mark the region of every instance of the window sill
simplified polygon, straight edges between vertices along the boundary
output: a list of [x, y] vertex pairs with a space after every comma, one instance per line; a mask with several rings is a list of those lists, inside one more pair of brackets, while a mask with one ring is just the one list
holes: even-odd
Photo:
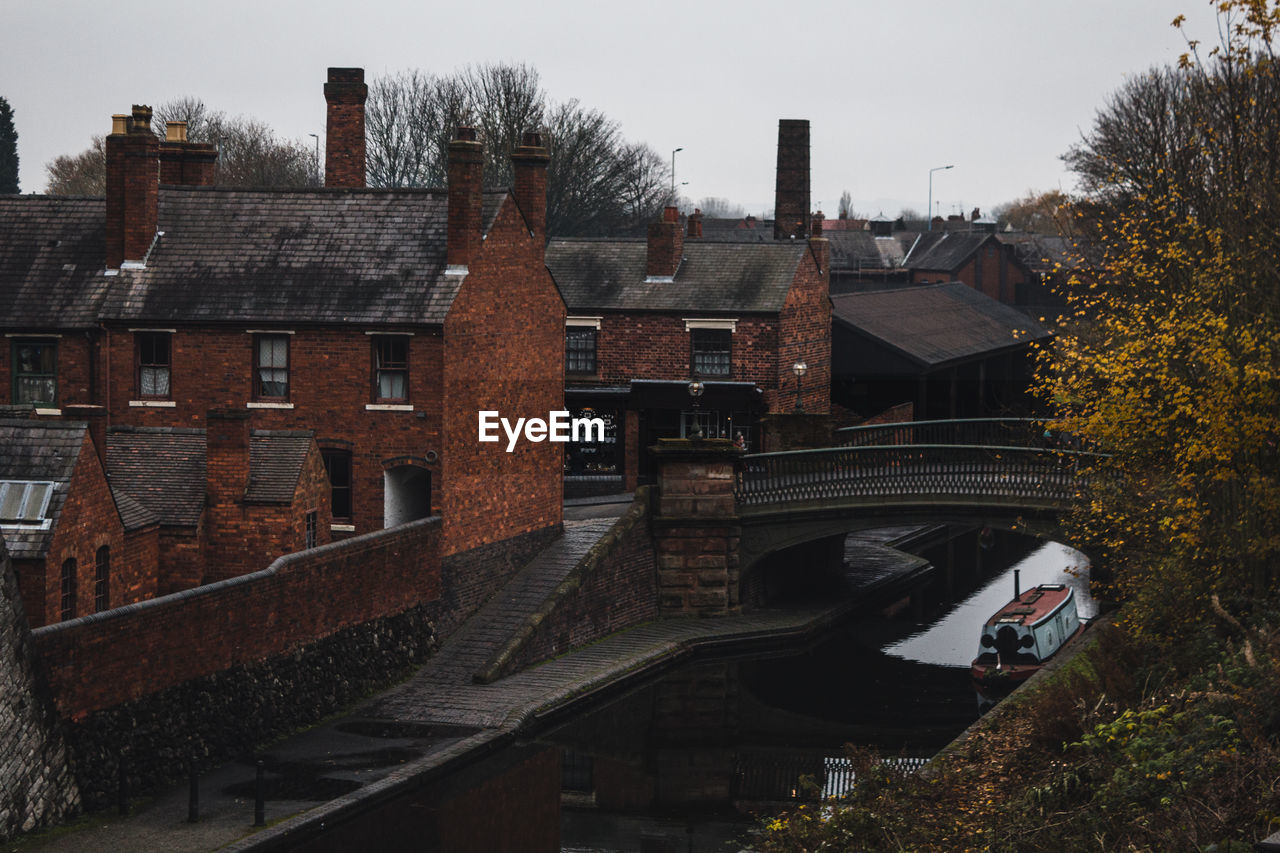
[[365, 411], [386, 411], [409, 412], [414, 411], [414, 406], [411, 404], [365, 404]]
[[331, 526], [331, 532], [354, 532], [355, 528], [354, 524], [334, 523]]
[[295, 408], [294, 404], [286, 402], [247, 402], [245, 408], [252, 409], [270, 409], [291, 410]]
[[34, 413], [38, 416], [61, 416], [63, 411], [59, 408], [42, 408], [38, 406], [34, 408]]
[[131, 407], [162, 408], [176, 408], [176, 402], [171, 400], [130, 400], [128, 404]]

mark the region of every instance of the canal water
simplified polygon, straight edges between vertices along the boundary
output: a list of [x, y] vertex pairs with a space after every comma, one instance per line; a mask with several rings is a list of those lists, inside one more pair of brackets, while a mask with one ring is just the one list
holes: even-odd
[[[982, 622], [1013, 596], [1013, 570], [1018, 568], [1023, 590], [1040, 582], [1075, 585], [1083, 616], [1094, 615], [1083, 556], [1068, 547], [1007, 534], [981, 535], [974, 531], [921, 552], [936, 567], [926, 586], [882, 613], [862, 614], [804, 649], [696, 661], [672, 668], [601, 705], [575, 715], [372, 815], [381, 848], [429, 851], [565, 851], [572, 853], [742, 850], [762, 817], [814, 796], [838, 793], [848, 779], [845, 744], [873, 746], [889, 759], [914, 767], [932, 755], [978, 718], [978, 701], [967, 674]], [[340, 850], [353, 839], [349, 830], [307, 850]]]

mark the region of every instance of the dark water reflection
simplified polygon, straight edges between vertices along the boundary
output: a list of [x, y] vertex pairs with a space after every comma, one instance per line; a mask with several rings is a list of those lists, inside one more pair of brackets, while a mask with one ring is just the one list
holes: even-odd
[[982, 621], [1012, 594], [1011, 569], [1020, 566], [1023, 586], [1058, 580], [1063, 568], [1081, 562], [1071, 549], [1005, 536], [983, 549], [974, 535], [925, 553], [938, 569], [930, 586], [896, 617], [866, 614], [804, 649], [764, 656], [719, 659], [682, 665], [450, 777], [412, 797], [406, 797], [308, 850], [366, 849], [440, 851], [722, 851], [740, 849], [758, 823], [757, 816], [771, 814], [805, 796], [803, 776], [821, 783], [848, 743], [876, 746], [886, 755], [929, 757], [977, 718], [977, 702], [966, 671]]

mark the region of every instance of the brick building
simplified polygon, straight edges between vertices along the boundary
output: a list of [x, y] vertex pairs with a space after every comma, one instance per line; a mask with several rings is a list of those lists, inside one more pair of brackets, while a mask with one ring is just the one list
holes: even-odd
[[990, 230], [962, 231], [951, 230], [920, 233], [911, 244], [902, 265], [910, 271], [910, 283], [923, 284], [959, 281], [993, 299], [1008, 305], [1026, 305], [1029, 301], [1029, 287], [1040, 278], [1032, 273], [1013, 248], [1000, 240]]
[[28, 618], [33, 627], [93, 613], [155, 596], [158, 519], [109, 484], [89, 430], [84, 422], [43, 421], [26, 418], [0, 418], [0, 531], [13, 562]]
[[[808, 122], [782, 121], [779, 134], [778, 209], [773, 239], [762, 239], [757, 229], [743, 229], [744, 240], [703, 238], [701, 215], [694, 213], [682, 229], [676, 209], [668, 207], [661, 222], [650, 224], [647, 240], [552, 239], [545, 256], [568, 305], [565, 336], [566, 398], [570, 411], [602, 417], [608, 425], [605, 443], [571, 445], [568, 463], [571, 489], [631, 488], [653, 476], [645, 449], [662, 437], [741, 437], [746, 448], [759, 450], [766, 442], [760, 428], [762, 415], [796, 410], [822, 415], [829, 411], [830, 359], [830, 303], [828, 295], [828, 244], [818, 231], [810, 237], [808, 211]], [[690, 397], [690, 381], [701, 382], [702, 396]], [[792, 369], [799, 362], [808, 367], [801, 378]]]
[[[331, 68], [325, 90], [329, 121], [326, 188], [301, 190], [230, 189], [210, 186], [215, 151], [186, 141], [182, 126], [170, 127], [163, 142], [153, 135], [146, 106], [114, 118], [107, 148], [106, 199], [0, 198], [0, 320], [8, 339], [0, 367], [10, 378], [10, 401], [49, 417], [67, 416], [74, 405], [101, 411], [108, 426], [171, 431], [210, 429], [210, 410], [236, 412], [253, 435], [304, 430], [313, 434], [331, 483], [332, 531], [340, 537], [443, 513], [446, 555], [560, 527], [561, 445], [523, 442], [514, 449], [477, 442], [477, 410], [534, 418], [563, 406], [564, 303], [543, 263], [547, 153], [535, 134], [513, 155], [516, 176], [513, 190], [481, 189], [482, 143], [466, 128], [449, 147], [449, 189], [365, 189], [363, 71]], [[243, 556], [225, 553], [216, 510], [198, 535], [208, 559], [202, 576], [217, 577], [249, 567]], [[169, 576], [166, 590], [195, 578]]]

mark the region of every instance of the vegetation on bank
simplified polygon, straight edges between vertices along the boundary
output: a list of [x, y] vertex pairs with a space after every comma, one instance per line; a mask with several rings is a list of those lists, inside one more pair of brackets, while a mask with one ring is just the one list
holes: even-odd
[[1094, 127], [1066, 157], [1086, 194], [1062, 209], [1084, 244], [1070, 275], [1067, 312], [1039, 363], [1039, 386], [1060, 430], [1107, 454], [1089, 473], [1092, 486], [1066, 520], [1068, 540], [1090, 552], [1103, 596], [1125, 603], [1115, 625], [1097, 632], [1088, 649], [942, 759], [929, 777], [894, 778], [868, 753], [855, 753], [861, 782], [846, 800], [793, 810], [768, 822], [760, 842], [767, 851], [850, 850], [1161, 850], [1242, 851], [1280, 827], [1280, 430], [1280, 136], [1280, 64], [1271, 47], [1280, 33], [1280, 0], [1224, 0], [1212, 4], [1222, 41], [1210, 49], [1191, 41], [1179, 64], [1132, 79], [1099, 111]]

